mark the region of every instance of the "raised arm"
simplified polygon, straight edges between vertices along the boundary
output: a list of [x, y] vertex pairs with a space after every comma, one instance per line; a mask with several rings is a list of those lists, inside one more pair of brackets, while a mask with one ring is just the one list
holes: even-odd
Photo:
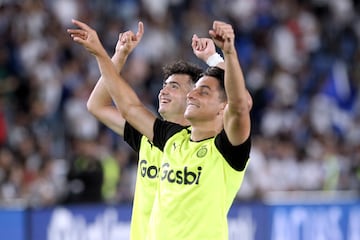
[[[125, 120], [118, 109], [114, 107], [113, 102], [110, 95], [107, 90], [102, 76], [101, 76], [93, 90], [88, 100], [87, 105], [88, 111], [94, 115], [98, 120], [111, 129], [123, 137], [124, 132]], [[120, 73], [129, 55], [138, 44], [142, 38], [144, 30], [143, 23], [139, 21], [138, 26], [138, 31], [135, 35], [131, 30], [120, 34], [116, 45], [115, 52], [111, 60], [112, 60], [117, 72]]]
[[68, 29], [68, 33], [70, 34], [74, 41], [84, 46], [89, 52], [95, 56], [101, 73], [103, 82], [106, 88], [121, 114], [132, 126], [152, 141], [153, 139], [153, 127], [156, 117], [143, 105], [134, 91], [124, 80], [118, 73], [106, 51], [100, 41], [96, 32], [86, 24], [77, 20], [73, 20], [73, 22], [79, 29]]
[[226, 23], [218, 21], [214, 21], [213, 25], [213, 29], [209, 30], [209, 33], [216, 45], [222, 50], [225, 62], [225, 78], [224, 82], [228, 103], [224, 112], [224, 129], [230, 141], [234, 145], [238, 145], [244, 142], [249, 137], [251, 125], [250, 116], [250, 112], [252, 105], [252, 99], [245, 85], [245, 81], [239, 61], [234, 42], [235, 36], [232, 26]]
[[216, 52], [216, 48], [214, 43], [212, 39], [208, 38], [199, 38], [195, 33], [192, 38], [192, 46], [193, 52], [197, 58], [198, 58], [210, 66], [216, 66], [221, 68], [224, 69], [225, 67], [224, 61], [222, 57]]

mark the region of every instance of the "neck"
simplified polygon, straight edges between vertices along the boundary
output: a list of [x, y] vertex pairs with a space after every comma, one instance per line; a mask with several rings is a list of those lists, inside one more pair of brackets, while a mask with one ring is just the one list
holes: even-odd
[[194, 141], [199, 141], [216, 136], [217, 134], [221, 132], [222, 129], [222, 125], [218, 125], [217, 127], [217, 124], [213, 122], [203, 123], [205, 122], [197, 123], [192, 122], [191, 125], [191, 140]]

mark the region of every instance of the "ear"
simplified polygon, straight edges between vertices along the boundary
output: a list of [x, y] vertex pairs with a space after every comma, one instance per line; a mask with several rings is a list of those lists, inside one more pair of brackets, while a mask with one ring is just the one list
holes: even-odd
[[219, 116], [220, 114], [223, 115], [224, 113], [224, 111], [227, 106], [227, 102], [224, 102], [220, 103], [220, 109], [218, 113]]

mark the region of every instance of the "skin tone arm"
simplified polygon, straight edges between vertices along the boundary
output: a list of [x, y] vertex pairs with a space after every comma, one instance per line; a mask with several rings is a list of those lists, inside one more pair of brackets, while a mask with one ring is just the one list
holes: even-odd
[[[87, 105], [88, 111], [94, 115], [98, 120], [117, 133], [123, 137], [124, 132], [125, 120], [122, 116], [120, 112], [113, 106], [111, 97], [106, 88], [103, 77], [100, 77], [88, 100]], [[120, 73], [129, 55], [138, 44], [143, 36], [144, 28], [143, 23], [139, 21], [138, 26], [138, 31], [135, 35], [133, 32], [129, 31], [119, 34], [119, 38], [116, 45], [115, 52], [111, 60], [112, 60], [117, 72]]]
[[71, 21], [79, 28], [77, 29], [68, 29], [68, 32], [74, 41], [84, 46], [89, 52], [95, 56], [107, 90], [121, 114], [132, 126], [144, 135], [151, 141], [153, 140], [153, 127], [156, 117], [143, 105], [134, 91], [124, 80], [118, 73], [106, 51], [100, 41], [96, 32], [86, 24], [76, 20]]
[[[216, 53], [216, 50], [215, 45], [212, 39], [208, 38], [199, 38], [195, 33], [192, 38], [192, 48], [194, 53], [197, 57], [198, 58], [203, 61], [206, 62], [209, 57], [215, 53]], [[217, 67], [224, 69], [225, 69], [225, 64], [226, 63], [222, 62], [218, 64], [217, 63]]]
[[[215, 45], [212, 39], [208, 38], [200, 38], [195, 34], [194, 33], [192, 40], [192, 46], [194, 54], [200, 59], [205, 62], [212, 55], [216, 52]], [[251, 109], [253, 104], [251, 96], [249, 92], [247, 90], [248, 104], [249, 109]], [[222, 69], [225, 69], [225, 65], [224, 61], [219, 63], [216, 66]]]
[[249, 136], [251, 127], [250, 112], [252, 105], [252, 101], [249, 93], [245, 85], [245, 81], [243, 75], [238, 58], [234, 42], [235, 36], [232, 26], [226, 23], [218, 21], [214, 21], [213, 25], [213, 29], [209, 31], [209, 33], [215, 43], [223, 52], [225, 63], [225, 80], [224, 84], [228, 102], [224, 112], [224, 129], [230, 141], [234, 145], [238, 145], [244, 142]]

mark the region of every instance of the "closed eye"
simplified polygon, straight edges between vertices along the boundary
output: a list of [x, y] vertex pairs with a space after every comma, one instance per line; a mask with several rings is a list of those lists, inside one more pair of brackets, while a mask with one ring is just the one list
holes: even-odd
[[209, 92], [205, 90], [201, 90], [200, 93], [200, 95], [209, 95]]
[[209, 95], [210, 94], [210, 90], [212, 90], [207, 86], [199, 86], [199, 90], [200, 88], [199, 93], [201, 95]]

